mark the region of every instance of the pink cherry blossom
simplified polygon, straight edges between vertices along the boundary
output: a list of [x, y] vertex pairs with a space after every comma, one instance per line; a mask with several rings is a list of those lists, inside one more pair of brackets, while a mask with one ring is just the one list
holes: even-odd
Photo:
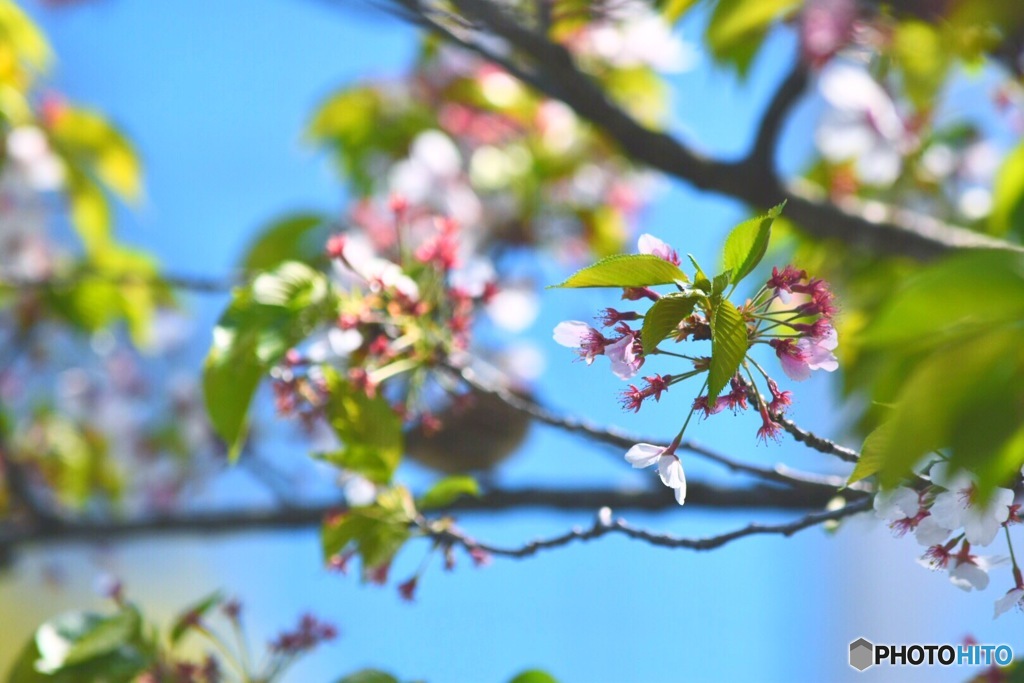
[[678, 254], [672, 247], [663, 241], [649, 234], [645, 233], [638, 238], [638, 250], [640, 254], [646, 254], [653, 255], [675, 265], [680, 265], [680, 260]]
[[833, 328], [826, 336], [817, 339], [803, 338], [798, 340], [788, 339], [772, 339], [769, 344], [774, 348], [786, 375], [796, 381], [806, 380], [810, 375], [811, 371], [820, 369], [831, 372], [838, 368], [838, 362], [832, 351], [838, 345], [837, 336]]
[[637, 337], [632, 334], [627, 334], [618, 340], [606, 346], [604, 351], [611, 362], [613, 374], [623, 380], [627, 380], [634, 376], [643, 363], [643, 358], [637, 349]]
[[578, 354], [588, 365], [592, 364], [596, 357], [605, 353], [606, 348], [611, 342], [596, 329], [581, 321], [565, 321], [555, 326], [553, 338], [559, 344], [566, 347], [577, 349]]

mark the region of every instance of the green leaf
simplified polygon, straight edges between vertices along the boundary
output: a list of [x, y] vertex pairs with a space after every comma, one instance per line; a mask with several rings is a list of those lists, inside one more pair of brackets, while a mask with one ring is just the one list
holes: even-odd
[[170, 640], [172, 645], [177, 644], [180, 639], [184, 636], [191, 627], [195, 625], [195, 621], [203, 616], [211, 609], [220, 604], [223, 600], [223, 596], [222, 592], [218, 590], [204, 598], [180, 613], [174, 621], [170, 634]]
[[61, 615], [43, 624], [24, 647], [7, 676], [7, 683], [130, 683], [150, 662], [151, 646], [144, 641], [141, 632], [141, 618], [135, 607], [127, 607], [109, 617], [79, 612]]
[[716, 305], [721, 300], [725, 293], [725, 290], [731, 281], [731, 271], [726, 271], [715, 276], [711, 284], [711, 297], [712, 305]]
[[1012, 231], [1020, 236], [1024, 236], [1024, 141], [1006, 155], [996, 176], [993, 191], [993, 208], [988, 220], [990, 232], [997, 235], [1004, 235]]
[[710, 295], [712, 288], [712, 284], [710, 280], [703, 271], [693, 255], [688, 254], [688, 258], [695, 269], [694, 280], [694, 287]]
[[391, 408], [386, 399], [379, 394], [371, 398], [329, 369], [325, 374], [329, 390], [329, 398], [324, 408], [327, 420], [343, 444], [340, 450], [318, 456], [323, 459], [347, 470], [357, 473], [378, 484], [388, 484], [401, 459], [404, 449], [404, 443], [401, 420]]
[[[973, 339], [968, 351], [960, 344], [952, 344], [935, 351], [919, 364], [902, 388], [889, 424], [891, 431], [881, 443], [879, 476], [883, 485], [894, 486], [928, 453], [957, 444], [961, 447], [953, 450], [953, 456], [960, 462], [983, 461], [994, 456], [992, 437], [987, 437], [979, 444], [968, 443], [958, 432], [978, 437], [990, 430], [1000, 440], [1007, 439], [1006, 425], [1011, 422], [1022, 397], [1019, 389], [1012, 395], [1019, 372], [1020, 334], [1016, 331], [999, 331]], [[976, 406], [985, 406], [984, 413], [971, 409]]]
[[44, 35], [28, 15], [21, 10], [16, 3], [7, 0], [3, 0], [0, 4], [0, 44], [8, 44], [17, 57], [29, 67], [38, 72], [43, 72], [49, 67], [53, 57], [51, 49]]
[[943, 36], [935, 26], [921, 21], [914, 20], [901, 22], [896, 28], [892, 52], [896, 62], [902, 71], [904, 90], [918, 109], [929, 110], [934, 107], [935, 100], [946, 81], [946, 76], [954, 54], [948, 44], [944, 44]]
[[321, 531], [321, 540], [324, 557], [326, 561], [353, 546], [362, 560], [364, 570], [389, 562], [411, 536], [409, 526], [417, 513], [409, 492], [400, 486], [381, 492], [374, 504], [352, 508], [342, 515], [326, 520]]
[[50, 129], [55, 147], [66, 157], [86, 168], [110, 189], [126, 200], [133, 201], [140, 197], [142, 186], [142, 175], [141, 164], [132, 145], [118, 129], [98, 112], [66, 105], [60, 109]]
[[679, 281], [688, 282], [687, 275], [676, 266], [656, 256], [648, 254], [612, 255], [588, 267], [582, 269], [556, 287], [563, 288], [608, 287], [641, 287], [674, 284]]
[[863, 443], [860, 456], [847, 482], [849, 485], [875, 474], [882, 469], [884, 462], [884, 457], [891, 428], [888, 422], [879, 426], [866, 437]]
[[706, 43], [711, 53], [717, 61], [732, 65], [741, 75], [746, 72], [772, 24], [786, 14], [800, 5], [800, 0], [718, 0], [705, 32]]
[[679, 323], [690, 315], [701, 295], [693, 293], [672, 293], [661, 298], [652, 305], [645, 315], [641, 332], [644, 354], [649, 353], [676, 329]]
[[511, 683], [558, 683], [557, 679], [546, 672], [538, 669], [523, 671], [508, 682]]
[[902, 351], [910, 347], [918, 349], [931, 347], [986, 330], [1015, 324], [1024, 317], [1024, 255], [1009, 252], [979, 251], [948, 258], [928, 268], [909, 280], [893, 294], [890, 300], [862, 334], [861, 341], [868, 347]]
[[107, 197], [97, 183], [84, 173], [69, 167], [67, 177], [67, 194], [69, 202], [71, 223], [81, 238], [87, 252], [95, 253], [107, 247], [111, 242], [112, 223], [111, 210]]
[[[91, 613], [77, 612], [63, 614], [41, 625], [34, 636], [34, 650], [39, 655], [32, 665], [35, 671], [44, 675], [40, 680], [77, 681], [82, 682], [97, 680], [128, 681], [145, 666], [145, 657], [137, 647], [141, 632], [141, 619], [134, 607], [126, 607], [108, 618]], [[24, 680], [36, 680], [30, 677]]]
[[458, 475], [445, 478], [435, 484], [419, 499], [418, 504], [419, 509], [426, 510], [446, 507], [462, 496], [480, 496], [479, 486], [476, 480], [469, 476]]
[[375, 669], [363, 669], [338, 679], [337, 683], [399, 683], [399, 679], [383, 671]]
[[229, 446], [229, 458], [236, 459], [244, 442], [246, 418], [251, 401], [262, 377], [292, 347], [308, 335], [320, 323], [331, 315], [333, 301], [326, 276], [301, 263], [286, 262], [274, 270], [257, 277], [250, 286], [236, 289], [233, 293], [233, 301], [213, 331], [213, 341], [205, 362], [203, 382], [205, 401], [212, 425]]
[[769, 210], [765, 215], [748, 220], [736, 226], [729, 234], [724, 245], [722, 260], [724, 270], [732, 272], [731, 284], [736, 285], [756, 267], [764, 256], [768, 246], [773, 222], [781, 213], [785, 205], [784, 202]]
[[657, 5], [662, 15], [669, 24], [674, 24], [693, 7], [703, 0], [659, 0]]
[[255, 240], [251, 243], [242, 263], [242, 267], [245, 272], [254, 273], [271, 269], [286, 261], [314, 262], [322, 255], [327, 237], [328, 218], [322, 214], [310, 213], [298, 213], [281, 218], [262, 229]]
[[728, 300], [722, 300], [715, 308], [711, 319], [712, 351], [708, 382], [708, 404], [713, 405], [720, 393], [735, 375], [748, 349], [748, 334], [747, 327], [736, 307]]

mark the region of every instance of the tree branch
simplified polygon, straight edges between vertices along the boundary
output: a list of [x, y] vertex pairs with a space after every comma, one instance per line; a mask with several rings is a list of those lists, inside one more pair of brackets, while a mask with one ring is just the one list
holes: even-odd
[[792, 68], [781, 83], [762, 117], [754, 143], [746, 160], [752, 167], [759, 168], [762, 175], [773, 177], [778, 177], [775, 161], [777, 143], [787, 116], [807, 87], [809, 76], [807, 68], [802, 60], [797, 59]]
[[[763, 209], [787, 199], [787, 215], [818, 239], [833, 239], [875, 252], [928, 260], [954, 249], [981, 248], [1020, 251], [1024, 248], [960, 227], [907, 215], [879, 221], [867, 213], [850, 213], [831, 203], [782, 185], [774, 173], [765, 175], [760, 154], [738, 162], [709, 159], [693, 151], [672, 136], [645, 127], [608, 99], [607, 94], [591, 77], [577, 68], [568, 50], [519, 24], [495, 4], [486, 0], [453, 0], [456, 7], [472, 22], [507, 41], [536, 66], [531, 72], [500, 56], [468, 37], [458, 37], [458, 43], [498, 63], [542, 92], [566, 103], [585, 119], [601, 129], [634, 160], [691, 184], [696, 188], [729, 196]], [[416, 16], [416, 23], [449, 40], [453, 33], [432, 19], [417, 0], [392, 0]], [[769, 140], [776, 125], [769, 119], [766, 135]], [[785, 105], [788, 91], [780, 104]]]
[[39, 278], [28, 278], [12, 274], [0, 273], [0, 290], [62, 289], [76, 286], [87, 280], [92, 280], [119, 286], [142, 286], [156, 288], [168, 288], [202, 294], [217, 294], [227, 292], [234, 286], [240, 283], [240, 279], [232, 278], [216, 278], [172, 273], [160, 274], [115, 274], [90, 271], [82, 271], [70, 275]]
[[788, 523], [773, 525], [754, 523], [728, 533], [702, 538], [691, 538], [655, 533], [633, 526], [622, 520], [602, 520], [600, 513], [589, 529], [576, 528], [558, 536], [533, 541], [520, 547], [502, 547], [479, 542], [455, 529], [433, 530], [424, 524], [420, 527], [426, 534], [442, 544], [458, 545], [468, 550], [479, 550], [494, 555], [515, 558], [527, 558], [541, 551], [565, 546], [575, 541], [589, 541], [611, 534], [620, 534], [661, 547], [700, 550], [712, 550], [744, 537], [759, 535], [780, 535], [788, 537], [804, 529], [828, 522], [837, 521], [869, 509], [872, 502], [870, 497], [865, 497], [833, 510], [815, 512]]
[[[514, 409], [523, 412], [538, 421], [574, 434], [578, 434], [625, 451], [637, 443], [651, 443], [659, 446], [658, 440], [635, 436], [614, 427], [603, 427], [577, 417], [558, 414], [528, 399], [523, 398], [501, 387], [491, 385], [480, 380], [470, 368], [461, 369], [449, 366], [448, 369], [477, 391], [493, 395]], [[805, 473], [780, 465], [770, 468], [761, 467], [737, 461], [722, 455], [696, 442], [687, 439], [680, 442], [679, 448], [695, 454], [722, 465], [731, 471], [745, 473], [764, 480], [799, 488], [825, 488], [834, 491], [844, 486], [847, 481], [843, 477]], [[848, 462], [856, 462], [859, 456], [856, 451], [839, 445], [801, 429], [790, 420], [778, 416], [779, 423], [800, 442], [822, 452], [835, 455]], [[870, 490], [865, 483], [859, 482], [852, 487], [865, 491]]]
[[[232, 510], [186, 513], [156, 517], [115, 520], [74, 519], [65, 517], [53, 517], [43, 525], [36, 520], [21, 524], [10, 522], [0, 527], [0, 558], [18, 546], [76, 542], [106, 542], [143, 536], [149, 537], [166, 534], [209, 535], [310, 527], [318, 525], [326, 516], [344, 511], [345, 505], [341, 501], [331, 505], [281, 507], [264, 510]], [[497, 512], [530, 508], [566, 511], [593, 511], [604, 506], [622, 509], [653, 511], [678, 508], [670, 489], [660, 486], [646, 490], [528, 488], [491, 490], [479, 497], [462, 499], [446, 509], [450, 512]], [[835, 496], [835, 490], [799, 491], [773, 486], [759, 485], [730, 488], [693, 480], [688, 487], [687, 506], [721, 509], [783, 509], [804, 510], [823, 507]], [[864, 497], [863, 493], [851, 491], [850, 495]]]

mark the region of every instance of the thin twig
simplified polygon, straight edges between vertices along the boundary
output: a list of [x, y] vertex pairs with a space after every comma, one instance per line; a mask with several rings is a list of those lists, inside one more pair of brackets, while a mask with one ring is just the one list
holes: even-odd
[[[514, 409], [523, 412], [538, 421], [571, 433], [582, 435], [608, 445], [625, 450], [638, 443], [651, 443], [658, 446], [657, 441], [633, 435], [614, 427], [601, 426], [581, 418], [556, 413], [531, 400], [519, 396], [499, 386], [494, 386], [483, 381], [471, 369], [448, 367], [450, 371], [454, 372], [475, 390], [493, 395]], [[845, 484], [845, 478], [800, 472], [787, 467], [766, 468], [741, 462], [720, 454], [692, 440], [682, 440], [679, 448], [720, 464], [732, 471], [746, 473], [764, 480], [798, 487], [809, 486], [837, 490]], [[812, 440], [806, 444], [814, 448], [831, 446], [836, 454], [853, 454], [853, 462], [858, 458], [857, 453], [802, 430], [790, 422], [791, 427], [805, 440], [808, 435]], [[859, 488], [867, 491], [863, 483]]]
[[545, 539], [538, 539], [519, 547], [503, 547], [477, 541], [457, 530], [452, 529], [434, 530], [424, 521], [420, 526], [424, 534], [433, 538], [439, 543], [459, 545], [468, 550], [479, 550], [493, 555], [517, 558], [529, 557], [543, 550], [558, 548], [576, 541], [588, 541], [612, 534], [620, 534], [661, 547], [700, 550], [711, 550], [741, 538], [757, 535], [781, 535], [787, 537], [807, 528], [828, 522], [840, 520], [866, 510], [871, 506], [871, 497], [865, 497], [833, 510], [828, 510], [812, 513], [788, 523], [774, 525], [754, 523], [728, 533], [702, 538], [690, 538], [651, 532], [631, 525], [620, 519], [606, 523], [599, 514], [593, 525], [587, 529], [576, 528], [560, 535]]
[[[767, 208], [787, 199], [787, 215], [817, 238], [837, 240], [878, 253], [907, 256], [920, 259], [932, 258], [954, 249], [979, 248], [1021, 251], [1021, 247], [960, 227], [933, 220], [918, 220], [908, 215], [905, 219], [875, 220], [871, 215], [849, 213], [826, 200], [817, 199], [785, 187], [774, 173], [766, 174], [763, 165], [749, 159], [733, 162], [706, 158], [668, 134], [647, 128], [610, 100], [602, 87], [576, 66], [572, 56], [566, 48], [521, 25], [496, 4], [487, 0], [454, 0], [455, 5], [480, 31], [487, 30], [511, 44], [522, 58], [530, 60], [535, 69], [529, 70], [508, 58], [500, 58], [468, 36], [458, 36], [456, 42], [500, 64], [546, 95], [562, 100], [581, 116], [602, 130], [634, 160], [687, 182], [697, 188], [737, 198], [759, 208]], [[423, 4], [414, 0], [392, 0], [415, 16], [414, 22], [450, 40], [452, 32], [427, 16]]]

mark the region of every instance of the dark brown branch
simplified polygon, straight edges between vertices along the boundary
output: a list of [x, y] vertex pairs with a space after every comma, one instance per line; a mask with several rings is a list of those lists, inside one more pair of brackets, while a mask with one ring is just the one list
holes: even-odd
[[775, 93], [763, 115], [748, 160], [753, 167], [760, 168], [763, 175], [773, 177], [777, 175], [775, 160], [778, 141], [787, 116], [807, 87], [809, 77], [807, 69], [802, 60], [797, 60]]
[[[672, 136], [645, 127], [608, 99], [607, 94], [592, 78], [577, 68], [570, 53], [563, 47], [521, 25], [488, 0], [455, 0], [455, 4], [469, 21], [507, 41], [535, 65], [533, 72], [486, 49], [468, 37], [460, 37], [458, 42], [507, 68], [543, 93], [563, 101], [585, 119], [602, 129], [634, 160], [687, 182], [699, 189], [726, 195], [763, 209], [787, 199], [787, 215], [817, 238], [837, 240], [878, 253], [907, 256], [920, 259], [932, 258], [954, 249], [985, 248], [1021, 251], [1021, 247], [956, 226], [908, 215], [878, 221], [866, 213], [850, 213], [829, 202], [783, 186], [774, 174], [766, 174], [756, 158], [735, 162], [708, 159], [688, 148]], [[427, 16], [417, 0], [393, 0], [417, 15], [416, 22], [448, 40], [452, 32]]]
[[813, 449], [823, 453], [833, 455], [847, 462], [856, 463], [861, 454], [854, 450], [836, 443], [830, 440], [816, 435], [809, 431], [802, 429], [790, 420], [781, 415], [774, 415], [773, 418], [797, 441]]
[[788, 537], [806, 528], [840, 520], [869, 509], [871, 505], [871, 498], [865, 497], [833, 510], [815, 512], [790, 522], [776, 525], [753, 523], [728, 533], [702, 538], [691, 538], [655, 533], [633, 526], [622, 520], [602, 520], [600, 513], [591, 528], [585, 529], [578, 528], [554, 537], [533, 541], [520, 547], [502, 547], [479, 542], [457, 530], [450, 529], [435, 531], [425, 525], [421, 526], [425, 534], [444, 544], [458, 545], [468, 550], [480, 550], [493, 555], [516, 558], [527, 558], [541, 551], [561, 547], [576, 541], [588, 541], [612, 534], [620, 534], [661, 547], [700, 550], [715, 549], [741, 538], [757, 535], [779, 535]]
[[202, 294], [217, 294], [227, 292], [238, 282], [230, 279], [178, 274], [127, 274], [115, 275], [107, 273], [85, 271], [63, 276], [55, 276], [43, 278], [28, 278], [0, 273], [0, 290], [62, 289], [75, 286], [85, 281], [92, 280], [122, 286], [142, 286], [156, 288], [167, 288]]
[[[9, 551], [18, 546], [74, 542], [106, 542], [143, 536], [149, 537], [166, 534], [209, 535], [311, 527], [319, 524], [325, 516], [342, 511], [345, 505], [339, 504], [304, 507], [285, 507], [262, 510], [235, 510], [179, 514], [157, 517], [97, 521], [67, 518], [53, 518], [45, 524], [9, 522], [0, 529], [0, 551]], [[670, 490], [659, 485], [654, 488], [636, 491], [608, 489], [558, 489], [528, 488], [490, 491], [477, 498], [464, 498], [447, 509], [453, 513], [497, 512], [530, 508], [566, 511], [593, 511], [604, 506], [620, 509], [654, 511], [678, 508]], [[728, 488], [693, 480], [688, 486], [687, 507], [706, 507], [718, 509], [781, 509], [804, 510], [824, 507], [834, 496], [834, 490], [800, 491], [765, 485]], [[850, 492], [858, 497], [865, 494]]]
[[[650, 443], [658, 445], [658, 441], [633, 435], [613, 427], [600, 426], [581, 418], [558, 414], [536, 403], [497, 386], [481, 381], [471, 369], [448, 368], [475, 390], [494, 395], [511, 407], [527, 414], [538, 421], [572, 433], [584, 436], [625, 451], [637, 443]], [[845, 484], [845, 478], [800, 472], [787, 467], [764, 468], [731, 459], [691, 440], [683, 440], [678, 448], [695, 454], [722, 465], [731, 471], [745, 473], [764, 480], [800, 488], [809, 487], [837, 490]], [[857, 452], [802, 430], [789, 420], [779, 417], [780, 422], [797, 440], [816, 450], [835, 455], [849, 462], [855, 462], [859, 456]], [[865, 484], [856, 484], [855, 488], [866, 491]]]

